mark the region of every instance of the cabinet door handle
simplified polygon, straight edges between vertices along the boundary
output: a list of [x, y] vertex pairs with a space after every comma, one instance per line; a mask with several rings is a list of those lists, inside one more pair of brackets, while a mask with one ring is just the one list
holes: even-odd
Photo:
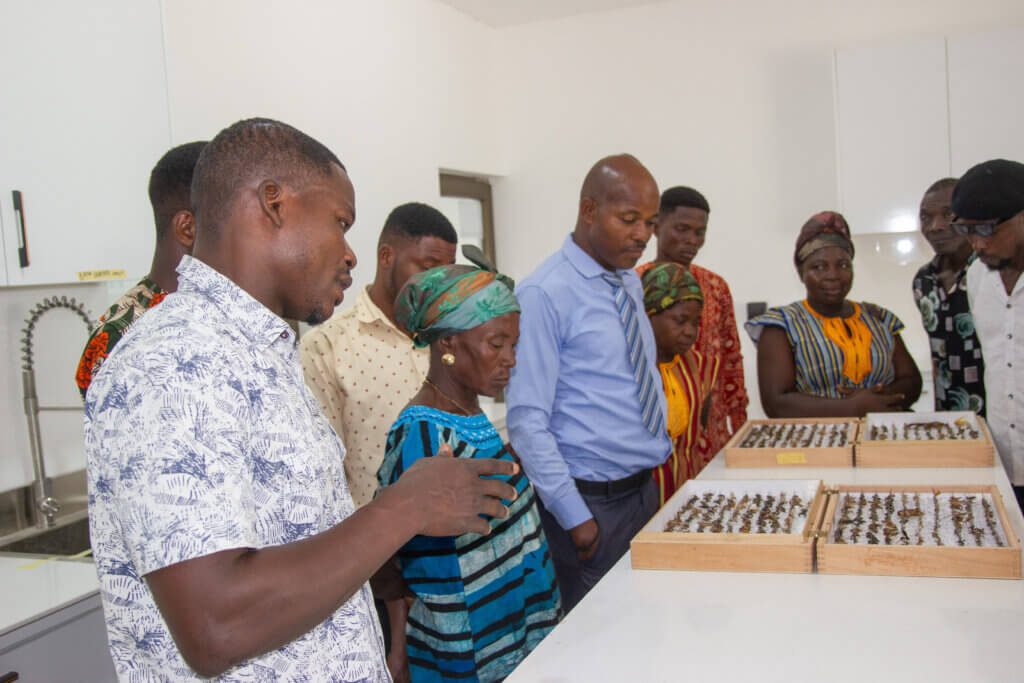
[[[21, 191], [13, 190], [12, 196], [15, 215], [18, 225], [18, 254], [20, 267], [24, 268], [29, 266], [29, 259], [28, 252], [23, 199]], [[5, 683], [1, 679], [0, 683]]]

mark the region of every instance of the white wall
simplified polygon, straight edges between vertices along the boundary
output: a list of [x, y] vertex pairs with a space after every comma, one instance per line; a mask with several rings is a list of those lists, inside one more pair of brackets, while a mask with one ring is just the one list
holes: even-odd
[[283, 3], [270, 0], [221, 0], [211, 3], [188, 0], [165, 0], [165, 27], [173, 142], [210, 137], [235, 120], [257, 115], [281, 119], [322, 140], [346, 164], [356, 189], [357, 221], [350, 237], [360, 263], [354, 274], [356, 286], [368, 284], [373, 278], [376, 241], [386, 215], [396, 205], [410, 201], [436, 202], [439, 196], [438, 168], [497, 173], [494, 109], [490, 95], [491, 29], [455, 10], [430, 0], [310, 0], [298, 3]]
[[[688, 183], [705, 193], [712, 207], [707, 243], [696, 262], [723, 275], [730, 284], [742, 321], [747, 300], [782, 304], [804, 295], [792, 264], [792, 249], [799, 227], [814, 212], [838, 207], [832, 49], [838, 46], [943, 35], [1012, 22], [1024, 23], [1024, 3], [1002, 1], [974, 3], [968, 16], [962, 3], [913, 1], [827, 4], [792, 0], [787, 3], [724, 3], [714, 6], [672, 2], [504, 29], [498, 32], [497, 79], [502, 85], [499, 99], [501, 155], [508, 174], [494, 184], [498, 261], [513, 277], [522, 278], [559, 245], [574, 223], [579, 186], [588, 167], [604, 154], [631, 151], [652, 170], [661, 187]], [[741, 330], [752, 416], [760, 414], [754, 348]], [[910, 280], [888, 283], [906, 311]], [[871, 257], [857, 260], [858, 278], [869, 277]], [[910, 301], [906, 324], [919, 326]]]

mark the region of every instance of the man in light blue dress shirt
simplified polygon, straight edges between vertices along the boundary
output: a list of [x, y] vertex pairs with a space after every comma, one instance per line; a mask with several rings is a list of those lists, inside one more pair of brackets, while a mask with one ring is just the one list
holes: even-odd
[[[631, 155], [603, 158], [589, 172], [582, 186], [576, 227], [562, 247], [516, 288], [522, 309], [517, 360], [509, 386], [507, 422], [511, 441], [542, 501], [541, 513], [567, 612], [626, 551], [630, 540], [657, 510], [658, 494], [650, 470], [665, 461], [672, 447], [665, 428], [665, 399], [656, 361], [655, 340], [644, 310], [641, 281], [633, 269], [652, 234], [659, 205], [658, 187], [650, 173]], [[640, 350], [647, 363], [641, 373], [629, 358], [630, 341], [616, 302], [616, 288], [607, 282], [617, 274], [637, 316]], [[644, 419], [638, 376], [649, 372], [654, 385], [656, 425]]]

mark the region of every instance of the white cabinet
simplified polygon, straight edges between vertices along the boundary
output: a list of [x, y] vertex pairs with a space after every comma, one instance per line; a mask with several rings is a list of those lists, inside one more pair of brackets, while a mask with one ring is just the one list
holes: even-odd
[[949, 127], [947, 96], [945, 40], [939, 39], [836, 50], [836, 97], [840, 203], [852, 231], [860, 233], [897, 232], [917, 229], [919, 201], [930, 183], [950, 174]]
[[[6, 277], [0, 284], [23, 285], [76, 281], [80, 271], [124, 269], [131, 277], [148, 271], [154, 244], [154, 226], [147, 195], [148, 173], [170, 144], [170, 133], [160, 0], [109, 0], [93, 3], [70, 0], [0, 3], [0, 85], [4, 92], [0, 115], [0, 209]], [[19, 192], [24, 202], [24, 237], [29, 263], [19, 262], [22, 223], [14, 209], [12, 192]]]
[[949, 38], [949, 84], [952, 161], [953, 171], [959, 175], [975, 164], [994, 158], [1005, 158], [1024, 162], [1024, 135], [1021, 130], [1024, 107], [1024, 93], [1020, 87], [1024, 80], [1024, 28]]

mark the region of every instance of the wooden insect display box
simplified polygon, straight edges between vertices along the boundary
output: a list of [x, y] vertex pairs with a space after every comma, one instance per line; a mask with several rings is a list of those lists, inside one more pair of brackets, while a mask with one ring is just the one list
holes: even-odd
[[821, 480], [690, 480], [669, 500], [631, 542], [631, 560], [633, 569], [663, 569], [768, 572], [813, 572], [814, 523], [822, 516], [825, 502]]
[[816, 551], [818, 573], [981, 578], [1022, 578], [1021, 545], [1014, 532], [1002, 500], [995, 485], [909, 486], [863, 486], [843, 485], [831, 490], [818, 527]]
[[748, 420], [724, 447], [726, 467], [744, 468], [790, 466], [849, 467], [854, 465], [854, 445], [859, 425], [855, 418], [789, 418]]
[[1022, 575], [1021, 545], [995, 485], [844, 485], [828, 488], [820, 480], [691, 480], [684, 485], [631, 541], [631, 560], [633, 569], [775, 572], [1020, 579]]
[[990, 432], [983, 418], [970, 411], [953, 411], [926, 413], [869, 413], [861, 422], [855, 449], [855, 462], [858, 467], [992, 467], [994, 460], [995, 447]]

